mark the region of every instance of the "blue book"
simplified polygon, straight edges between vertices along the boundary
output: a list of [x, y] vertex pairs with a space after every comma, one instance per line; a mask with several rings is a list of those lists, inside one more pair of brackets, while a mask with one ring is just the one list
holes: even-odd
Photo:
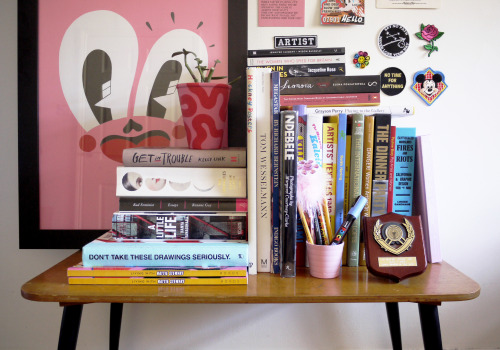
[[394, 173], [393, 196], [393, 212], [398, 214], [412, 216], [413, 192], [415, 159], [416, 143], [416, 128], [398, 128], [396, 129], [395, 150]]
[[271, 272], [276, 273], [280, 273], [280, 257], [279, 253], [280, 247], [280, 215], [279, 211], [280, 193], [280, 118], [280, 94], [279, 90], [280, 82], [280, 73], [273, 71], [271, 74], [271, 87], [272, 99], [271, 103], [272, 111], [272, 148], [271, 152], [272, 186], [272, 240], [271, 244], [272, 248], [271, 257], [272, 257]]
[[336, 198], [334, 227], [331, 228], [334, 233], [339, 229], [343, 222], [344, 218], [344, 207], [345, 193], [344, 189], [345, 185], [346, 156], [346, 146], [347, 124], [347, 114], [341, 113], [338, 117], [338, 133], [337, 156], [336, 193]]
[[248, 243], [244, 241], [230, 241], [190, 240], [148, 240], [122, 240], [113, 238], [110, 231], [82, 247], [82, 258], [83, 266], [87, 267], [110, 266], [122, 266], [129, 267], [133, 266], [144, 267], [164, 266], [175, 267], [195, 267], [248, 266]]

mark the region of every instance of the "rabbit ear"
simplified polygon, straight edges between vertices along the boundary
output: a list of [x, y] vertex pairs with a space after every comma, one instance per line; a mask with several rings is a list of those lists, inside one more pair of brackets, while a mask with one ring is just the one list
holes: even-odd
[[179, 100], [176, 90], [177, 83], [193, 82], [193, 80], [184, 66], [184, 55], [172, 55], [183, 49], [196, 53], [196, 57], [193, 55], [187, 55], [188, 65], [193, 69], [197, 64], [194, 59], [197, 57], [207, 63], [208, 59], [208, 52], [206, 44], [198, 34], [186, 29], [175, 29], [166, 33], [158, 39], [151, 49], [145, 63], [140, 78], [137, 90], [134, 109], [134, 115], [139, 115], [163, 118], [173, 122], [177, 122], [181, 116], [181, 112]]
[[109, 120], [127, 117], [128, 107], [138, 60], [138, 42], [136, 34], [129, 22], [119, 15], [111, 11], [100, 10], [86, 13], [75, 20], [68, 28], [62, 40], [59, 53], [59, 73], [62, 89], [66, 100], [74, 116], [83, 128], [87, 131]]

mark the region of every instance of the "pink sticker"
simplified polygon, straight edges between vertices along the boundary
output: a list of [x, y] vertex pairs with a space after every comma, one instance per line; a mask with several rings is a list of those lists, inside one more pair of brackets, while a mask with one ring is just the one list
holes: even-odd
[[259, 22], [259, 26], [264, 27], [304, 27], [305, 7], [305, 0], [259, 0]]

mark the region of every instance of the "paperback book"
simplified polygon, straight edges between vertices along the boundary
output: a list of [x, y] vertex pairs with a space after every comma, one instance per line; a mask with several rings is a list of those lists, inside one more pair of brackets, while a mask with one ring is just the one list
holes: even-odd
[[306, 64], [284, 65], [265, 65], [260, 67], [269, 68], [280, 73], [281, 78], [291, 77], [310, 76], [316, 76], [339, 75], [345, 75], [345, 63], [331, 63], [327, 64]]
[[248, 57], [263, 57], [296, 56], [306, 56], [329, 55], [345, 55], [345, 47], [328, 47], [326, 48], [298, 48], [276, 49], [266, 49], [252, 50], [248, 50]]
[[180, 212], [247, 212], [248, 208], [248, 203], [247, 198], [204, 198], [154, 197], [119, 197], [119, 211], [157, 211]]
[[247, 240], [247, 217], [246, 213], [209, 212], [201, 213], [180, 213], [158, 212], [114, 212], [112, 219], [112, 235], [117, 238], [138, 239], [214, 239], [233, 240], [231, 239], [243, 240]]
[[196, 277], [174, 278], [164, 278], [142, 277], [68, 277], [68, 283], [71, 285], [244, 285], [248, 284], [248, 277]]
[[84, 267], [109, 266], [140, 267], [157, 267], [161, 266], [178, 267], [221, 267], [248, 266], [248, 243], [244, 241], [188, 240], [130, 239], [113, 238], [111, 230], [82, 248], [82, 262]]
[[280, 85], [281, 95], [321, 94], [337, 94], [360, 93], [380, 93], [380, 75], [360, 75], [342, 76], [305, 77], [291, 77], [286, 79], [282, 79]]
[[396, 129], [395, 148], [394, 175], [393, 196], [393, 212], [402, 215], [412, 216], [413, 192], [414, 173], [416, 142], [416, 128], [398, 128]]

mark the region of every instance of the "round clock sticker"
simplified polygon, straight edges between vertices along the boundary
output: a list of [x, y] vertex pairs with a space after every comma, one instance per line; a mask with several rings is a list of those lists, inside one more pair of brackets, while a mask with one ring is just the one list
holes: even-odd
[[381, 30], [378, 39], [378, 44], [379, 48], [384, 55], [388, 57], [397, 57], [403, 54], [408, 49], [409, 45], [410, 37], [406, 29], [400, 25], [396, 24], [392, 24], [387, 26]]

